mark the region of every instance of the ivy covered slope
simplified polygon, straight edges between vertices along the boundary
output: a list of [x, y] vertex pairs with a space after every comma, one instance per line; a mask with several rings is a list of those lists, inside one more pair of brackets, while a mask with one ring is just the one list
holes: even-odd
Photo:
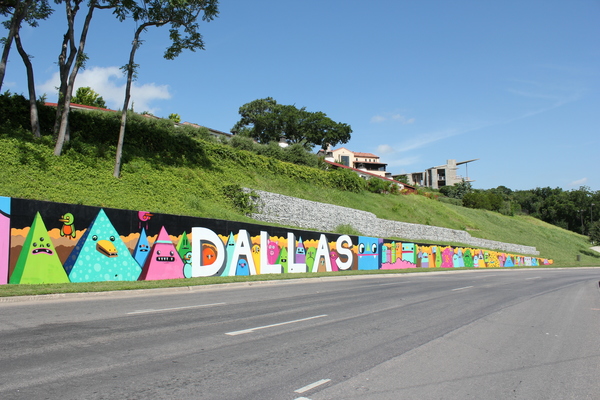
[[[373, 212], [380, 218], [466, 230], [475, 237], [536, 246], [543, 257], [552, 258], [557, 266], [600, 265], [600, 255], [590, 250], [587, 238], [526, 216], [507, 217], [493, 212], [469, 209], [445, 203], [420, 195], [386, 195], [367, 193], [357, 175], [349, 171], [332, 171], [289, 163], [224, 144], [210, 138], [207, 131], [190, 128], [174, 128], [171, 122], [132, 115], [129, 120], [125, 140], [122, 174], [118, 180], [112, 176], [119, 123], [118, 118], [109, 113], [93, 112], [73, 112], [71, 123], [71, 139], [61, 157], [53, 156], [53, 136], [47, 133], [35, 141], [17, 117], [0, 121], [0, 166], [3, 176], [0, 180], [0, 195], [4, 196], [167, 213], [252, 222], [244, 213], [243, 203], [232, 194], [234, 187], [249, 187]], [[576, 262], [577, 255], [581, 255], [581, 263]]]

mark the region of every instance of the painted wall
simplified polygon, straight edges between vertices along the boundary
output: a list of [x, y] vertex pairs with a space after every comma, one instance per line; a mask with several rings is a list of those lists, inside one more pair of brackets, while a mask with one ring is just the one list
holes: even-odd
[[552, 260], [535, 257], [527, 257], [473, 248], [460, 248], [393, 241], [381, 238], [332, 234], [281, 228], [219, 220], [77, 205], [0, 197], [0, 284], [21, 284], [134, 280], [151, 280], [214, 276], [254, 275], [259, 274], [417, 268], [508, 267], [519, 265], [537, 266], [551, 264]]

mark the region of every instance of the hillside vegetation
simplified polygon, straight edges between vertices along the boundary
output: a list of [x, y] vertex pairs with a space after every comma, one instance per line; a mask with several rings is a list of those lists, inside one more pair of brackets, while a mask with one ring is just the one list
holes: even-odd
[[[600, 265], [600, 254], [590, 250], [588, 238], [526, 216], [506, 216], [493, 212], [464, 208], [419, 195], [375, 194], [359, 189], [356, 174], [345, 171], [331, 171], [288, 163], [218, 142], [203, 133], [184, 130], [175, 134], [160, 125], [168, 122], [157, 122], [141, 117], [130, 118], [131, 127], [126, 138], [125, 155], [121, 178], [117, 179], [112, 176], [118, 130], [107, 115], [98, 115], [95, 124], [105, 124], [100, 130], [91, 131], [78, 126], [76, 116], [71, 133], [72, 139], [61, 157], [52, 155], [53, 137], [47, 134], [40, 139], [34, 140], [26, 129], [14, 121], [4, 121], [0, 126], [0, 167], [4, 176], [0, 181], [0, 195], [5, 196], [109, 207], [249, 222], [253, 222], [226, 194], [231, 187], [248, 187], [372, 212], [380, 218], [465, 230], [475, 237], [538, 247], [542, 257], [554, 259], [556, 266]], [[581, 261], [575, 262], [579, 254]]]

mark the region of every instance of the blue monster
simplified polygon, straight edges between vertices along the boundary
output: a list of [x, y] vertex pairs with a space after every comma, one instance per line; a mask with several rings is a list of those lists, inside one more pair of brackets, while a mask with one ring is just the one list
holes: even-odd
[[249, 276], [250, 274], [247, 260], [243, 258], [240, 258], [237, 263], [236, 274], [238, 276]]
[[133, 256], [140, 266], [143, 267], [148, 256], [149, 255], [150, 247], [145, 228], [143, 228], [139, 238], [134, 250]]
[[380, 268], [382, 258], [381, 251], [383, 240], [378, 238], [367, 237], [359, 236], [358, 245], [358, 270], [375, 270]]

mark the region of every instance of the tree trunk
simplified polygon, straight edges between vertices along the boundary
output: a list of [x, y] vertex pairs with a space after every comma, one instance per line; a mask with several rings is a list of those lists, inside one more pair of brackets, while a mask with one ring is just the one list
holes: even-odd
[[[61, 97], [63, 97], [63, 107], [60, 121], [60, 125], [58, 133], [57, 140], [54, 151], [54, 155], [60, 155], [64, 144], [68, 139], [68, 118], [70, 110], [70, 102], [72, 95], [75, 79], [79, 69], [84, 61], [84, 51], [87, 35], [95, 6], [95, 1], [92, 1], [83, 26], [76, 58], [74, 66], [69, 77], [65, 92]], [[71, 34], [71, 39], [73, 39], [72, 32], [72, 25], [70, 26]], [[73, 61], [71, 58], [72, 52], [69, 58], [71, 65]]]
[[122, 110], [121, 122], [117, 147], [116, 152], [116, 160], [113, 175], [116, 179], [120, 177], [124, 138], [127, 118], [127, 112], [129, 105], [131, 86], [135, 68], [134, 60], [136, 51], [140, 44], [139, 41], [139, 36], [149, 24], [142, 24], [136, 31], [134, 37], [127, 70], [127, 78], [124, 103]]
[[18, 0], [15, 3], [13, 15], [10, 21], [10, 25], [8, 34], [4, 42], [4, 46], [0, 62], [0, 90], [2, 86], [9, 54], [13, 39], [18, 32], [22, 21], [26, 15], [29, 8], [33, 0], [28, 0], [24, 3]]
[[28, 88], [29, 93], [30, 113], [31, 128], [34, 137], [39, 138], [41, 137], [40, 125], [39, 122], [35, 88], [34, 76], [32, 64], [28, 55], [23, 49], [19, 33], [17, 32], [14, 37], [17, 49], [26, 67], [27, 72]]

